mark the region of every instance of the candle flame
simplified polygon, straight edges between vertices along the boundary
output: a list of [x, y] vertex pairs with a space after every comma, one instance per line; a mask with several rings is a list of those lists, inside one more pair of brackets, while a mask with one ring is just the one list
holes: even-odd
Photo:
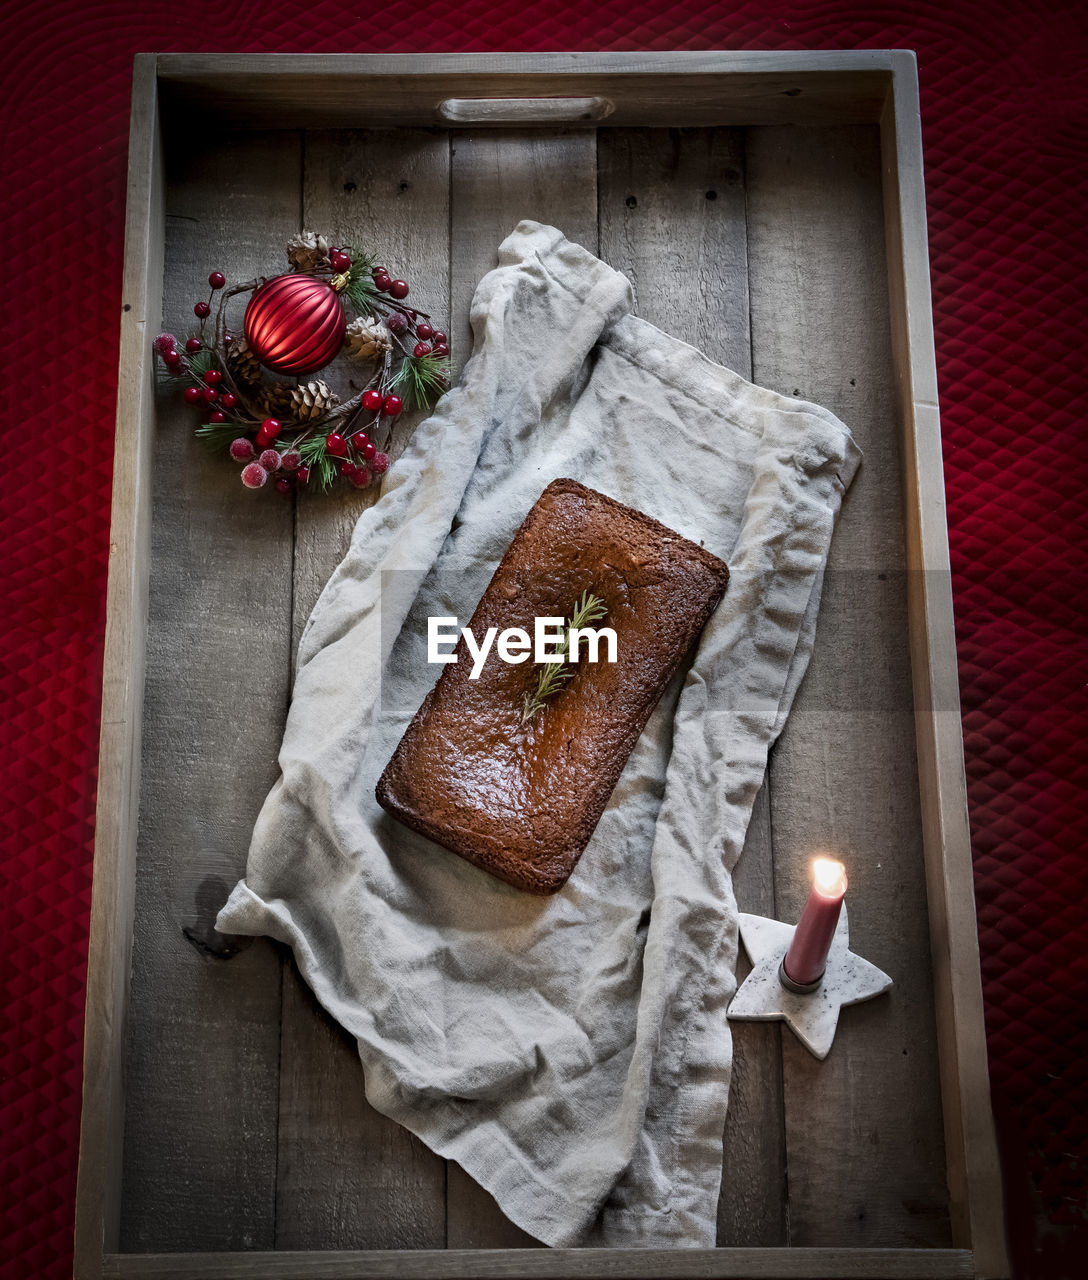
[[847, 881], [844, 865], [836, 860], [825, 857], [817, 857], [813, 863], [813, 878], [816, 889], [825, 896], [839, 896], [846, 893]]

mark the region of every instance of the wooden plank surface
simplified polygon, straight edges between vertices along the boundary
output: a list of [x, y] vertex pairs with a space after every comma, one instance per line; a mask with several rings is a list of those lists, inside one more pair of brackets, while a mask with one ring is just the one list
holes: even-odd
[[[599, 132], [600, 251], [605, 260], [628, 276], [635, 290], [637, 314], [750, 379], [751, 367], [743, 133], [737, 129], [609, 129]], [[786, 1244], [784, 1148], [779, 1027], [765, 1024], [733, 1023], [734, 1067], [725, 1127], [723, 1179], [718, 1218], [719, 1245]], [[768, 787], [760, 791], [734, 887], [743, 910], [772, 913], [773, 875]]]
[[[228, 962], [212, 956], [214, 914], [243, 869], [254, 818], [273, 779], [287, 696], [291, 595], [291, 512], [288, 506], [242, 488], [236, 467], [208, 453], [192, 432], [198, 420], [173, 385], [159, 392], [153, 476], [152, 555], [131, 1008], [126, 1068], [127, 1094], [121, 1237], [122, 1249], [259, 1249], [273, 1246], [278, 1081], [280, 954], [268, 940], [253, 941]], [[193, 329], [192, 303], [206, 294], [208, 270], [221, 267], [236, 282], [266, 269], [268, 246], [286, 239], [297, 223], [300, 164], [299, 135], [233, 138], [222, 134], [168, 149], [165, 324], [180, 337]]]
[[848, 869], [852, 945], [895, 979], [890, 996], [844, 1011], [832, 1053], [820, 1064], [790, 1034], [783, 1037], [790, 1242], [801, 1246], [941, 1246], [949, 1239], [918, 791], [908, 642], [901, 460], [892, 383], [877, 132], [865, 126], [823, 130], [750, 130], [747, 156], [753, 359], [755, 380], [790, 394], [800, 394], [831, 408], [852, 428], [866, 457], [847, 499], [830, 555], [813, 659], [771, 763], [771, 816], [775, 851], [777, 916], [797, 919], [810, 884], [810, 856], [824, 848], [840, 854]]
[[[497, 265], [496, 248], [524, 217], [557, 226], [569, 238], [597, 251], [596, 141], [592, 132], [556, 130], [543, 134], [530, 130], [482, 131], [451, 131], [451, 355], [456, 376], [471, 352], [470, 302], [480, 278]], [[447, 1246], [452, 1249], [472, 1248], [535, 1247], [540, 1243], [512, 1223], [499, 1210], [493, 1198], [453, 1162], [449, 1164], [447, 1204]]]
[[304, 1254], [293, 1253], [219, 1254], [132, 1257], [113, 1255], [106, 1258], [106, 1280], [583, 1280], [592, 1276], [612, 1280], [968, 1280], [972, 1275], [971, 1255], [968, 1251], [940, 1250], [736, 1249], [520, 1250], [516, 1249]]
[[[417, 1249], [442, 1247], [445, 1239], [445, 1163], [405, 1129], [375, 1111], [365, 1099], [363, 1073], [355, 1043], [318, 1005], [291, 959], [283, 967], [276, 1243], [279, 1249]], [[406, 130], [393, 133], [338, 132], [306, 134], [302, 210], [303, 226], [328, 235], [331, 243], [359, 242], [411, 285], [410, 299], [435, 317], [436, 328], [445, 328], [448, 316], [448, 140], [443, 132]], [[297, 498], [292, 627], [292, 660], [305, 624], [328, 577], [345, 554], [358, 516], [378, 498], [378, 485], [360, 491], [340, 482], [330, 494], [303, 492]], [[342, 356], [320, 375], [344, 397], [367, 384], [372, 367]], [[396, 456], [412, 427], [425, 415], [419, 411], [402, 415], [396, 429]]]

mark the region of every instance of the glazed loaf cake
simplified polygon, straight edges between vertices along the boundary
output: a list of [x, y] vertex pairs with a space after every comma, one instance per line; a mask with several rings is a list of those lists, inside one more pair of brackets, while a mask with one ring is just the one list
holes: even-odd
[[729, 576], [725, 562], [647, 516], [567, 478], [550, 483], [522, 523], [468, 623], [478, 643], [489, 628], [522, 627], [532, 636], [536, 617], [571, 617], [584, 591], [601, 598], [608, 614], [592, 625], [616, 631], [618, 661], [589, 663], [583, 655], [575, 672], [533, 717], [523, 721], [524, 694], [535, 689], [541, 670], [530, 657], [518, 666], [504, 662], [492, 647], [477, 680], [470, 680], [471, 659], [462, 636], [453, 651], [459, 660], [446, 666], [412, 720], [376, 787], [377, 801], [400, 821], [492, 874], [533, 893], [554, 893], [566, 882], [591, 837], [633, 747], [668, 682], [722, 596]]

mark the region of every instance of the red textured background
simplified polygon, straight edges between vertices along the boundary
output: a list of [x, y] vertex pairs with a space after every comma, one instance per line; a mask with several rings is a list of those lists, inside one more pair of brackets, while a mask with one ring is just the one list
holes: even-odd
[[967, 759], [992, 1074], [1020, 1274], [1051, 1277], [1085, 1274], [1088, 1095], [1088, 804], [1085, 797], [1086, 671], [1085, 441], [1088, 115], [1083, 3], [842, 3], [794, 0], [786, 16], [765, 0], [609, 0], [594, 7], [543, 3], [322, 1], [106, 3], [1, 4], [5, 114], [0, 252], [10, 272], [0, 319], [5, 368], [0, 526], [6, 556], [0, 754], [6, 795], [0, 808], [3, 1017], [0, 1034], [0, 1274], [7, 1280], [69, 1276], [80, 1097], [84, 978], [90, 890], [131, 60], [134, 51], [462, 51], [912, 47], [919, 53], [933, 279]]

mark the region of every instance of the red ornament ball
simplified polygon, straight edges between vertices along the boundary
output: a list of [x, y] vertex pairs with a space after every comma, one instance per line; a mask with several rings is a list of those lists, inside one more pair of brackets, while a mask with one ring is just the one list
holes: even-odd
[[252, 489], [260, 488], [267, 482], [269, 472], [257, 462], [251, 462], [242, 469], [241, 478], [243, 485]]
[[383, 413], [387, 416], [394, 417], [400, 414], [403, 408], [403, 404], [402, 399], [398, 396], [391, 394], [386, 396], [383, 405]]
[[255, 450], [252, 442], [247, 437], [239, 437], [234, 440], [229, 447], [230, 456], [236, 461], [240, 462], [244, 462], [253, 458]]
[[293, 375], [311, 373], [327, 365], [336, 355], [343, 344], [346, 322], [343, 306], [338, 293], [327, 281], [301, 273], [291, 273], [268, 280], [254, 292], [245, 311], [244, 328], [246, 341], [262, 364], [273, 371]]
[[382, 408], [383, 398], [378, 390], [371, 388], [364, 392], [361, 401], [363, 409], [372, 412], [377, 412]]
[[406, 281], [399, 279], [394, 279], [390, 284], [387, 290], [391, 296], [399, 300], [405, 298], [409, 292], [409, 287]]
[[209, 274], [208, 281], [211, 288], [217, 290], [223, 288], [226, 282], [226, 277], [221, 271], [215, 270]]

